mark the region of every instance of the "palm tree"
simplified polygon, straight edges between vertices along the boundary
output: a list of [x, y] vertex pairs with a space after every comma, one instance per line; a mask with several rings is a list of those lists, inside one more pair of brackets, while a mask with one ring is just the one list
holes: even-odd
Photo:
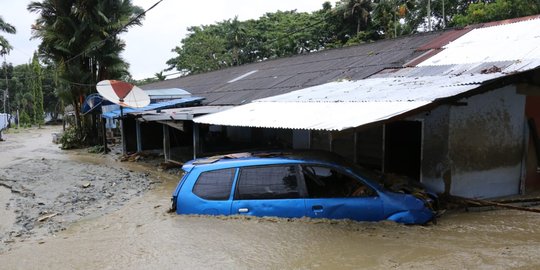
[[129, 27], [140, 25], [143, 18], [143, 10], [136, 6], [132, 5], [131, 0], [65, 0], [61, 1], [49, 0], [44, 0], [40, 2], [31, 2], [28, 6], [28, 11], [40, 14], [33, 27], [33, 37], [41, 39], [39, 50], [41, 57], [51, 60], [60, 71], [59, 77], [69, 84], [69, 102], [74, 106], [77, 126], [80, 130], [82, 125], [79, 113], [80, 103], [84, 96], [95, 91], [94, 85], [99, 81], [105, 79], [118, 79], [127, 74], [128, 64], [119, 56], [125, 47], [124, 42], [118, 38], [119, 34], [127, 31]]
[[372, 10], [372, 2], [369, 0], [342, 0], [337, 4], [337, 8], [343, 8], [343, 14], [344, 18], [352, 20], [356, 19], [355, 23], [356, 25], [356, 34], [359, 34], [362, 30], [366, 30], [370, 21], [370, 14]]
[[[0, 15], [0, 32], [5, 32], [11, 34], [15, 34], [16, 32], [16, 28], [10, 24], [4, 21], [2, 17]], [[6, 39], [1, 35], [0, 36], [0, 56], [7, 54], [11, 51], [12, 47]]]

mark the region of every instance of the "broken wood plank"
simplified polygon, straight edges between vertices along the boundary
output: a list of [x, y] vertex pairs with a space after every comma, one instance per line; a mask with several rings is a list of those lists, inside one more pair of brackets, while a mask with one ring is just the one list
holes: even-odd
[[38, 218], [37, 221], [39, 222], [43, 222], [53, 217], [58, 215], [58, 213], [52, 213], [50, 214], [44, 215]]
[[540, 209], [531, 208], [516, 206], [508, 204], [485, 200], [475, 199], [466, 198], [457, 196], [450, 196], [451, 198], [464, 203], [479, 206], [491, 206], [509, 209], [516, 210], [531, 212], [540, 213]]
[[502, 203], [506, 203], [504, 204], [511, 203], [522, 203], [539, 202], [540, 204], [540, 197], [533, 197], [531, 198], [526, 198], [508, 199], [495, 200], [492, 202]]

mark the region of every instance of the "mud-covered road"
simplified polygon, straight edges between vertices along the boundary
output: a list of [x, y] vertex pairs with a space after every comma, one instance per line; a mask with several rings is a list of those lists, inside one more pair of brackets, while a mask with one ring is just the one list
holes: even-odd
[[51, 143], [51, 127], [26, 133], [7, 134], [5, 142], [0, 143], [0, 269], [336, 269], [540, 269], [540, 214], [507, 210], [445, 214], [435, 226], [404, 226], [388, 222], [374, 223], [360, 223], [347, 221], [266, 219], [254, 218], [227, 218], [168, 214], [170, 195], [178, 180], [176, 176], [159, 172], [143, 164], [117, 162], [114, 155], [103, 156], [76, 151], [62, 151]]

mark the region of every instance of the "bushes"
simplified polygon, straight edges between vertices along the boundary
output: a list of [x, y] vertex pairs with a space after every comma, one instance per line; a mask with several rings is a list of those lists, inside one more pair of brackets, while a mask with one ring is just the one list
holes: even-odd
[[65, 131], [60, 139], [61, 149], [65, 150], [69, 149], [73, 149], [82, 147], [83, 143], [82, 141], [81, 132], [74, 126], [69, 126]]

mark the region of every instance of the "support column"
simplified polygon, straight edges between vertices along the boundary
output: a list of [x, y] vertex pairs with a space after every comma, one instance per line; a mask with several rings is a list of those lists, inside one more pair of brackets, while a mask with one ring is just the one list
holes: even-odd
[[103, 140], [104, 154], [106, 154], [108, 153], [107, 144], [106, 123], [106, 119], [101, 117], [100, 119], [102, 124], [102, 134]]
[[328, 132], [329, 144], [329, 151], [332, 152], [333, 152], [333, 139], [332, 132], [330, 131]]
[[170, 140], [169, 126], [164, 124], [162, 125], [163, 129], [163, 149], [165, 161], [171, 160]]
[[354, 148], [353, 150], [354, 156], [353, 160], [356, 165], [358, 161], [358, 150], [357, 152], [358, 145], [357, 147], [358, 135], [356, 129], [354, 131], [354, 139], [353, 137], [354, 143], [353, 141]]
[[123, 108], [124, 107], [120, 106], [121, 117], [120, 118], [120, 129], [121, 135], [122, 151], [122, 155], [126, 155], [127, 151], [127, 141], [125, 137], [124, 123], [123, 112]]
[[137, 152], [142, 152], [142, 143], [141, 126], [140, 128], [141, 122], [137, 120], [135, 120], [136, 128], [136, 132], [137, 148]]
[[199, 138], [199, 126], [195, 123], [193, 123], [193, 158], [196, 159], [198, 154], [200, 145]]

